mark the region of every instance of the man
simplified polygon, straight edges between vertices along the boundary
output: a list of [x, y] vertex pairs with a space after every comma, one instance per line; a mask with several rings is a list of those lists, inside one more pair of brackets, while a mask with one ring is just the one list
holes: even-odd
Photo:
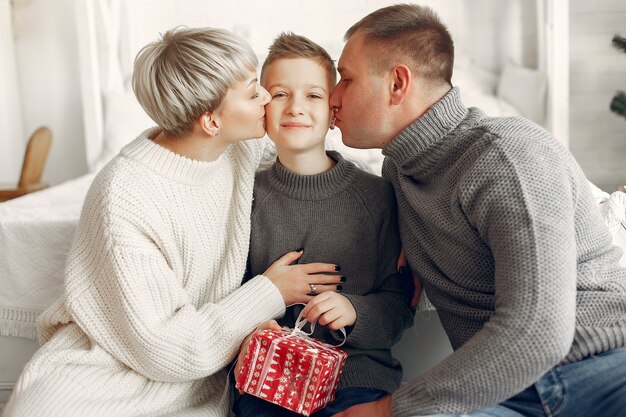
[[[425, 291], [436, 309], [455, 352], [436, 366], [400, 388], [392, 397], [378, 402], [379, 410], [368, 415], [389, 415], [391, 402], [394, 417], [443, 413], [469, 413], [474, 416], [619, 416], [626, 406], [626, 271], [618, 267], [619, 249], [615, 248], [582, 172], [572, 156], [546, 130], [522, 118], [490, 118], [477, 108], [465, 108], [458, 89], [451, 86], [454, 50], [449, 32], [430, 9], [414, 5], [397, 5], [375, 11], [349, 29], [338, 67], [341, 79], [329, 100], [346, 145], [357, 148], [382, 148], [385, 159], [382, 175], [392, 182], [398, 199], [400, 233], [410, 266], [422, 280]], [[342, 416], [366, 415], [355, 407]]]

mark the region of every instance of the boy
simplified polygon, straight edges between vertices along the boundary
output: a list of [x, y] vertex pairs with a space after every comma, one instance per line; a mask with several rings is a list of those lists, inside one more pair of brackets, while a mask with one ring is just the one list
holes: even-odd
[[[401, 382], [401, 366], [391, 355], [390, 348], [412, 323], [413, 317], [409, 304], [410, 289], [406, 288], [408, 280], [396, 275], [396, 263], [400, 250], [394, 195], [390, 185], [381, 178], [362, 171], [335, 152], [325, 152], [325, 138], [331, 123], [329, 95], [337, 79], [332, 60], [325, 50], [307, 38], [284, 32], [273, 42], [261, 73], [261, 84], [269, 91], [272, 99], [266, 106], [266, 131], [276, 146], [278, 159], [272, 167], [256, 175], [254, 193], [248, 277], [262, 273], [281, 253], [300, 246], [304, 252], [299, 262], [314, 262], [321, 259], [338, 265], [342, 278], [340, 285], [310, 284], [310, 299], [302, 314], [310, 322], [319, 322], [313, 336], [335, 345], [343, 339], [336, 330], [346, 328], [347, 341], [342, 347], [349, 355], [340, 382], [335, 401], [316, 413], [315, 417], [330, 416], [356, 404], [372, 402], [393, 392]], [[257, 416], [297, 416], [293, 412], [244, 393], [236, 400], [234, 410], [238, 417]], [[279, 324], [292, 327], [302, 307], [297, 306], [288, 308]]]

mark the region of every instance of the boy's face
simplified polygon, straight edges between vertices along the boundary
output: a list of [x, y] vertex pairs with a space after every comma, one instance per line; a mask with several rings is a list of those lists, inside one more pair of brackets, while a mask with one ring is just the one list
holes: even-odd
[[331, 113], [329, 107], [329, 95], [332, 88], [330, 77], [326, 70], [313, 59], [305, 58], [281, 58], [270, 64], [265, 70], [263, 78], [263, 83], [273, 99], [266, 106], [266, 128], [268, 136], [274, 141], [279, 151], [303, 152], [313, 148], [319, 148], [324, 149], [324, 141], [329, 128]]

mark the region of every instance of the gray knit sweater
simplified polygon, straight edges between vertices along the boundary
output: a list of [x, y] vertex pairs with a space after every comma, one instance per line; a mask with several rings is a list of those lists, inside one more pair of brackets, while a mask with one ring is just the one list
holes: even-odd
[[411, 266], [422, 278], [427, 295], [436, 308], [455, 352], [435, 367], [400, 388], [394, 395], [393, 410], [397, 417], [444, 412], [465, 412], [500, 402], [525, 389], [557, 363], [578, 361], [592, 354], [626, 346], [626, 271], [617, 265], [622, 251], [611, 245], [611, 236], [593, 199], [585, 176], [569, 152], [542, 128], [522, 118], [489, 118], [480, 109], [463, 107], [458, 89], [454, 88], [425, 114], [399, 134], [386, 148], [383, 175], [392, 182], [398, 200], [401, 237]]
[[[411, 280], [396, 273], [396, 263], [400, 249], [395, 200], [391, 186], [381, 178], [364, 172], [335, 152], [329, 151], [328, 155], [338, 163], [330, 171], [315, 175], [296, 175], [277, 162], [266, 171], [258, 173], [255, 181], [249, 265], [250, 276], [263, 273], [272, 262], [288, 251], [305, 248], [300, 263], [319, 262], [335, 263], [341, 267], [340, 274], [347, 278], [341, 293], [351, 301], [357, 313], [356, 323], [348, 331], [347, 343], [340, 348], [349, 354], [340, 382], [340, 387], [369, 387], [391, 392], [398, 388], [401, 378], [401, 365], [391, 355], [390, 347], [401, 337], [404, 330], [412, 324], [413, 316], [409, 303]], [[292, 327], [302, 307], [296, 306], [288, 309], [280, 324]], [[314, 335], [336, 345], [341, 338], [319, 325]]]

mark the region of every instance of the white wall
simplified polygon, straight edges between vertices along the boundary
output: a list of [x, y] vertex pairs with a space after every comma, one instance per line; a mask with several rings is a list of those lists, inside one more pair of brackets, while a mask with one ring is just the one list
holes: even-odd
[[13, 37], [11, 9], [9, 0], [0, 0], [0, 63], [0, 108], [0, 138], [6, 138], [0, 144], [0, 179], [13, 184], [17, 182], [20, 163], [14, 156], [24, 153], [24, 143], [23, 139], [21, 105], [17, 77], [17, 70]]
[[[51, 153], [43, 175], [45, 181], [55, 184], [87, 172], [84, 150], [79, 83], [77, 48], [73, 0], [18, 0], [14, 9], [15, 16], [20, 25], [19, 35], [15, 42], [16, 56], [25, 136], [41, 125], [48, 125], [53, 131], [54, 137]], [[280, 31], [291, 30], [312, 38], [328, 49], [337, 59], [343, 46], [342, 35], [348, 27], [369, 12], [386, 5], [397, 3], [397, 0], [321, 0], [313, 2], [308, 0], [268, 0], [261, 2], [238, 0], [129, 0], [131, 17], [150, 30], [135, 27], [133, 43], [137, 49], [146, 42], [154, 40], [159, 33], [175, 25], [202, 26], [210, 25], [224, 27], [239, 33], [248, 39], [262, 58], [270, 42]], [[459, 51], [466, 51], [474, 62], [489, 70], [499, 70], [507, 59], [532, 66], [536, 61], [534, 50], [535, 32], [532, 28], [534, 0], [429, 0], [419, 2], [428, 4], [439, 10], [442, 18], [450, 27]], [[21, 147], [14, 155], [15, 160], [22, 161]], [[0, 173], [0, 182], [7, 180]]]
[[[81, 115], [77, 47], [72, 0], [30, 0], [32, 1], [17, 1], [13, 11], [17, 36], [15, 44], [19, 86], [23, 117], [24, 135], [28, 136], [38, 127], [44, 125], [50, 127], [53, 133], [53, 141], [50, 155], [43, 174], [43, 181], [54, 184], [79, 176], [86, 172]], [[23, 154], [14, 156], [21, 161]]]
[[611, 99], [617, 90], [626, 90], [626, 55], [611, 46], [611, 40], [616, 33], [626, 37], [626, 1], [622, 0], [571, 0], [570, 6], [570, 149], [591, 181], [606, 191], [614, 191], [618, 185], [626, 184], [626, 120], [610, 112], [609, 107]]

